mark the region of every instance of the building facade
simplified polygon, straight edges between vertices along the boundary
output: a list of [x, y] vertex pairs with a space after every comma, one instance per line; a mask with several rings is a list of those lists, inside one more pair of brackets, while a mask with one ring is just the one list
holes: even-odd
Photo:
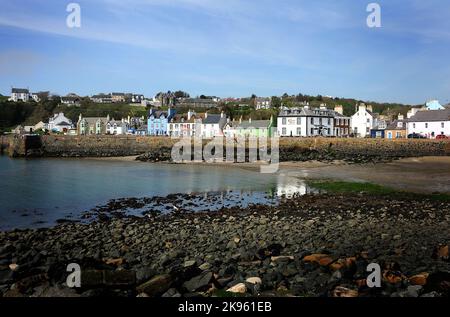
[[79, 119], [77, 125], [77, 134], [80, 135], [99, 135], [106, 134], [106, 128], [107, 124], [110, 120], [109, 114], [107, 117], [83, 117], [80, 113]]
[[20, 101], [27, 102], [30, 100], [31, 96], [29, 89], [16, 88], [12, 88], [11, 91], [11, 95], [9, 99], [11, 101], [16, 102]]
[[211, 138], [224, 135], [223, 130], [224, 129], [227, 122], [227, 119], [224, 113], [218, 114], [208, 114], [206, 111], [205, 116], [203, 121], [202, 121], [200, 134], [202, 138]]
[[408, 134], [417, 134], [433, 139], [439, 135], [443, 135], [450, 136], [450, 109], [445, 109], [443, 110], [438, 110], [418, 111], [415, 115], [408, 119], [407, 128]]
[[151, 109], [149, 113], [148, 122], [148, 135], [153, 136], [164, 136], [168, 135], [168, 124], [176, 113], [176, 110], [172, 108], [169, 108], [168, 111], [156, 111], [155, 109]]
[[326, 107], [315, 108], [311, 108], [308, 106], [301, 108], [285, 108], [281, 110], [277, 120], [277, 131], [279, 136], [284, 137], [308, 137], [321, 136], [328, 137], [335, 136], [334, 121], [337, 114], [334, 110], [327, 109]]
[[54, 114], [53, 116], [49, 118], [48, 124], [46, 126], [46, 130], [57, 133], [66, 133], [71, 129], [73, 128], [73, 124], [71, 120], [64, 115], [65, 114], [61, 112], [61, 113]]

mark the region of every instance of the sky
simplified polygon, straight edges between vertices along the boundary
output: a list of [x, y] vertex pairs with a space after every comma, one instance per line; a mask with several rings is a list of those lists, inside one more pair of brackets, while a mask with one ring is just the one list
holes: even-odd
[[[369, 28], [366, 21], [368, 16], [367, 5], [375, 1], [353, 0], [173, 0], [0, 0], [0, 94], [9, 95], [11, 86], [28, 88], [32, 91], [48, 91], [62, 95], [73, 92], [82, 95], [90, 95], [102, 92], [133, 92], [152, 96], [160, 91], [185, 90], [193, 96], [204, 94], [223, 97], [266, 96], [301, 93], [305, 94], [355, 98], [359, 100], [419, 104], [431, 99], [438, 99], [443, 103], [450, 103], [450, 0], [392, 0], [376, 1], [381, 7], [381, 28]], [[69, 28], [65, 22], [69, 13], [65, 10], [70, 2], [79, 3], [81, 10], [81, 28]]]

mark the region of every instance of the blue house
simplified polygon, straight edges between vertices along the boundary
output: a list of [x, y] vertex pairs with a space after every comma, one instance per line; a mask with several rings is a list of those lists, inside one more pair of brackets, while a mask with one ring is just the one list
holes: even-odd
[[153, 109], [150, 110], [148, 120], [148, 135], [153, 136], [163, 136], [168, 135], [168, 124], [176, 113], [176, 109], [169, 108], [168, 111], [157, 111]]

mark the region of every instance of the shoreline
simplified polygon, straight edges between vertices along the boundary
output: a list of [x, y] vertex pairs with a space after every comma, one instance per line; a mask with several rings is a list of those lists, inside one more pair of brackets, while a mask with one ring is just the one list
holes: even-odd
[[[0, 232], [0, 255], [5, 266], [0, 266], [2, 276], [0, 292], [4, 296], [44, 296], [50, 293], [56, 296], [99, 296], [107, 294], [130, 296], [227, 296], [227, 290], [238, 289], [240, 296], [338, 296], [342, 295], [388, 297], [448, 296], [448, 289], [443, 286], [450, 281], [450, 265], [448, 258], [450, 203], [420, 198], [375, 196], [368, 194], [319, 194], [303, 196], [302, 200], [286, 199], [278, 206], [251, 206], [247, 208], [231, 208], [220, 212], [192, 214], [176, 214], [160, 217], [150, 215], [144, 218], [126, 217], [84, 224], [69, 223], [46, 229]], [[80, 264], [88, 273], [81, 289], [69, 289], [64, 286], [64, 274], [60, 276], [68, 262]], [[368, 263], [377, 263], [382, 267], [383, 280], [382, 289], [370, 289], [363, 283]], [[111, 280], [96, 279], [94, 272], [101, 272]], [[6, 275], [10, 263], [16, 264], [14, 274]], [[249, 280], [258, 282], [256, 288]], [[26, 284], [31, 279], [35, 282]]]

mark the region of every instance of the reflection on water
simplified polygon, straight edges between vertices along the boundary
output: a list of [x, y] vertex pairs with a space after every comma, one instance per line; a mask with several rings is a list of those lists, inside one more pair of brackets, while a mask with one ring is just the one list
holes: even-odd
[[[56, 220], [61, 218], [78, 219], [81, 213], [97, 206], [106, 204], [109, 200], [127, 197], [162, 197], [175, 193], [222, 193], [223, 206], [228, 207], [235, 205], [244, 206], [257, 203], [266, 203], [278, 196], [289, 196], [297, 192], [303, 194], [307, 192], [306, 184], [297, 178], [286, 175], [266, 174], [232, 167], [187, 165], [149, 164], [145, 163], [76, 159], [58, 159], [14, 160], [0, 155], [0, 230], [8, 230], [14, 228], [41, 227], [54, 224]], [[242, 197], [236, 198], [234, 193], [242, 193]]]

